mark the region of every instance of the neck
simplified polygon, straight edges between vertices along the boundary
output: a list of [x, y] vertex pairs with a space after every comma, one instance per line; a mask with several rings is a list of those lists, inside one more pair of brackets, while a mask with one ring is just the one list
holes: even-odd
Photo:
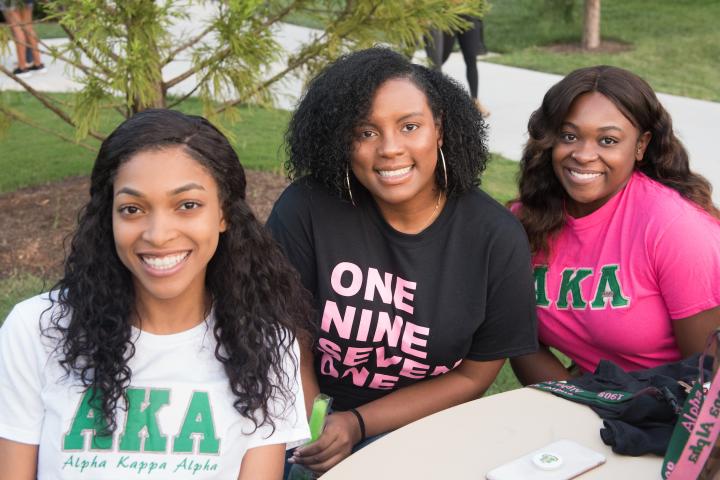
[[159, 299], [148, 294], [144, 291], [136, 288], [137, 295], [135, 316], [132, 321], [135, 326], [149, 333], [161, 335], [173, 334], [188, 330], [203, 322], [210, 308], [210, 299], [204, 288], [198, 292], [185, 292], [177, 298], [169, 299]]
[[421, 232], [431, 225], [439, 215], [446, 202], [446, 198], [443, 192], [437, 188], [433, 188], [428, 195], [416, 201], [395, 205], [378, 202], [378, 207], [384, 219], [396, 230], [402, 233], [409, 234], [416, 234]]

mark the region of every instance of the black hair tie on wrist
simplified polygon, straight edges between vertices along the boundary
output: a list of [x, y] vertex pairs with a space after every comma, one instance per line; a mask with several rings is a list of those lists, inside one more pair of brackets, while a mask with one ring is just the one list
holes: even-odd
[[358, 422], [360, 430], [361, 436], [359, 443], [365, 440], [366, 438], [366, 432], [364, 420], [362, 416], [355, 408], [350, 408], [352, 409], [347, 410], [352, 413], [356, 418]]

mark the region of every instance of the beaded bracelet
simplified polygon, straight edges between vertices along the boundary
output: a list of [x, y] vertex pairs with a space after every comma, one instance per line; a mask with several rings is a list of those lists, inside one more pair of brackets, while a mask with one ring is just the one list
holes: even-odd
[[350, 408], [352, 409], [347, 410], [353, 414], [354, 414], [357, 419], [359, 425], [361, 436], [359, 443], [365, 440], [366, 438], [366, 433], [364, 420], [362, 416], [355, 408]]

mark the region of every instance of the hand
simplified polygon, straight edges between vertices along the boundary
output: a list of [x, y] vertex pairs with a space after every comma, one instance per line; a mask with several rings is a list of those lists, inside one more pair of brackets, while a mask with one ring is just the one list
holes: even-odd
[[354, 415], [349, 412], [335, 412], [327, 417], [325, 428], [317, 441], [309, 445], [296, 448], [289, 462], [300, 464], [318, 474], [324, 473], [351, 454], [353, 446], [361, 440], [361, 434], [358, 422]]

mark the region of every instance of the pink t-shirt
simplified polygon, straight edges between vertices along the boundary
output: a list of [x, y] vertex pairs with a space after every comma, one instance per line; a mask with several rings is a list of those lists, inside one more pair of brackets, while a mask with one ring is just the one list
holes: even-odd
[[652, 180], [640, 172], [635, 172], [625, 188], [592, 214], [581, 218], [566, 217], [566, 223], [556, 238], [550, 242], [551, 254], [549, 263], [543, 253], [533, 256], [540, 341], [565, 353], [585, 371], [594, 371], [600, 359], [609, 359], [627, 370], [649, 368], [681, 358], [672, 329], [672, 321], [685, 318], [720, 305], [720, 222], [672, 189]]

